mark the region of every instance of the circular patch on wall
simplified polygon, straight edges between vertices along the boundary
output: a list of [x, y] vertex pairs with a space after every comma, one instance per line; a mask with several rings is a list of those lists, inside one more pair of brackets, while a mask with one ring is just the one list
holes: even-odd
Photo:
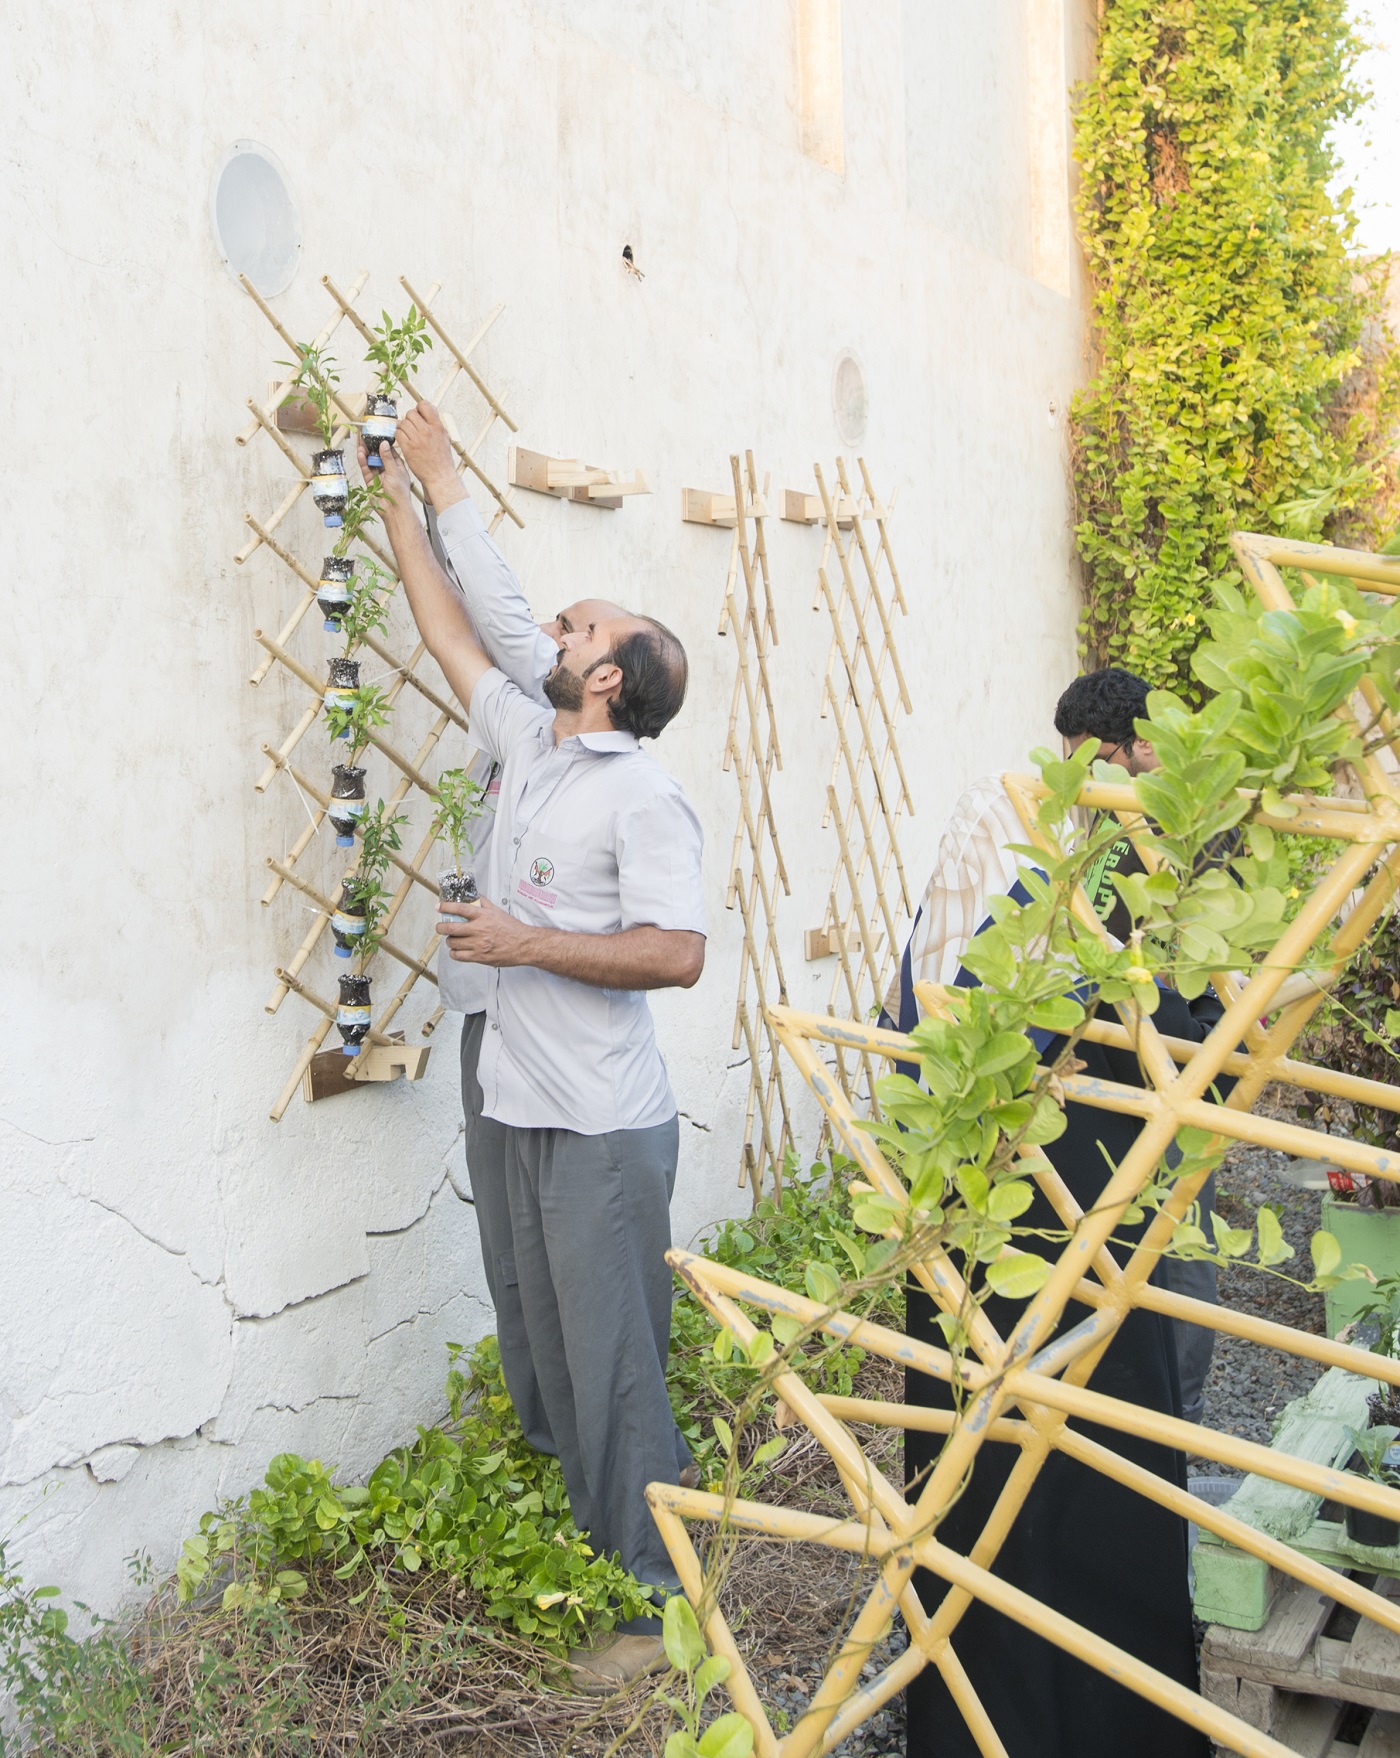
[[864, 440], [867, 428], [868, 402], [863, 369], [856, 355], [847, 349], [838, 357], [832, 381], [832, 400], [837, 430], [843, 444], [854, 447]]

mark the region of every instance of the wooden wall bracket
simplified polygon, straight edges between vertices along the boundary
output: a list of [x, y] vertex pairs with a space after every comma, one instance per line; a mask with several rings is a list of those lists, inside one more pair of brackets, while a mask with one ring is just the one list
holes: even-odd
[[[689, 523], [731, 529], [737, 525], [736, 500], [734, 493], [721, 493], [691, 488], [682, 488], [682, 520]], [[746, 499], [746, 517], [765, 518], [768, 513], [765, 496], [761, 493]]]
[[[790, 489], [784, 491], [782, 518], [785, 522], [825, 526], [828, 517], [820, 494]], [[833, 505], [838, 528], [848, 530], [860, 509], [858, 501], [848, 493], [835, 497]]]
[[652, 492], [642, 470], [634, 470], [630, 476], [623, 476], [620, 472], [571, 458], [558, 458], [513, 444], [509, 449], [508, 476], [510, 485], [582, 504], [615, 510], [621, 507], [624, 497]]
[[353, 1060], [337, 1050], [319, 1052], [312, 1057], [302, 1076], [303, 1097], [308, 1103], [350, 1092], [371, 1084], [390, 1082], [401, 1078], [416, 1082], [424, 1076], [430, 1052], [429, 1045], [404, 1045], [402, 1033], [394, 1033], [394, 1042], [376, 1046]]

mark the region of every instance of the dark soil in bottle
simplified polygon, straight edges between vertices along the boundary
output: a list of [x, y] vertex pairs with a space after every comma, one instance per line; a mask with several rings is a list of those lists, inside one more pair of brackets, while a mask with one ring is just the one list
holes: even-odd
[[355, 927], [355, 923], [364, 924], [364, 905], [355, 903], [348, 885], [342, 884], [341, 898], [331, 922], [336, 956], [350, 958], [364, 931], [363, 926]]
[[[347, 847], [353, 845], [355, 828], [364, 811], [365, 791], [364, 779], [366, 771], [363, 767], [355, 765], [335, 765], [333, 769], [333, 783], [332, 796], [328, 808], [328, 816], [337, 833], [337, 846]], [[337, 802], [345, 802], [338, 811]]]
[[323, 560], [322, 572], [317, 589], [317, 602], [325, 620], [324, 627], [329, 631], [336, 631], [339, 627], [338, 619], [350, 604], [352, 593], [351, 585], [355, 564], [351, 558], [328, 557]]
[[339, 1006], [336, 1023], [343, 1041], [343, 1053], [353, 1055], [363, 1043], [370, 1029], [369, 1015], [371, 979], [363, 975], [346, 975], [339, 978]]
[[380, 447], [385, 441], [392, 440], [396, 431], [397, 410], [394, 400], [382, 395], [374, 394], [369, 396], [365, 422], [362, 428], [362, 435], [369, 465], [372, 469], [381, 469]]
[[455, 872], [446, 872], [439, 876], [439, 888], [442, 902], [465, 903], [477, 901], [479, 897], [477, 882], [473, 873], [469, 871], [463, 873]]
[[348, 482], [345, 473], [343, 452], [338, 449], [317, 451], [313, 456], [312, 498], [322, 514], [325, 527], [340, 528], [348, 496]]
[[345, 657], [330, 658], [328, 682], [330, 687], [338, 689], [358, 689], [360, 685], [360, 661]]

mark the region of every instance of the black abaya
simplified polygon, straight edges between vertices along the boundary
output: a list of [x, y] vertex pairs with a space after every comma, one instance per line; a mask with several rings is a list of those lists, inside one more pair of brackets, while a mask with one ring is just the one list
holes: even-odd
[[[1052, 1451], [1035, 1481], [993, 1566], [993, 1572], [1190, 1689], [1197, 1687], [1184, 1520], [1074, 1460]], [[1207, 1758], [1207, 1738], [1117, 1682], [976, 1600], [958, 1623], [951, 1643], [1012, 1758]], [[1181, 1414], [1172, 1321], [1139, 1309], [1129, 1315], [1092, 1376], [1092, 1388], [1166, 1414]], [[1065, 1135], [1044, 1150], [1083, 1209], [1091, 1208], [1111, 1173], [1103, 1152], [1119, 1164], [1142, 1126], [1127, 1116], [1070, 1104]], [[975, 1758], [978, 1748], [935, 1668], [929, 1666], [908, 1686], [908, 1758]], [[962, 1554], [970, 1552], [1020, 1451], [1014, 1446], [987, 1441], [980, 1449], [969, 1485], [939, 1528], [939, 1538]], [[1173, 1484], [1186, 1487], [1183, 1455], [1134, 1436], [1075, 1422], [1075, 1429]], [[1141, 1086], [1143, 1079], [1132, 1053], [1083, 1043], [1076, 1049], [1090, 1076]], [[906, 1433], [906, 1478], [915, 1496], [943, 1442], [941, 1435]], [[1180, 996], [1166, 992], [1155, 1022], [1164, 1033], [1200, 1040], [1205, 1034]], [[909, 1334], [941, 1346], [929, 1297], [912, 1286], [907, 1297]], [[905, 1393], [910, 1404], [948, 1407], [947, 1385], [910, 1370]], [[1002, 1337], [1011, 1333], [1026, 1304], [993, 1297], [984, 1310]], [[914, 1577], [924, 1605], [934, 1611], [947, 1584], [921, 1570]], [[1046, 1200], [1038, 1194], [1022, 1224], [1060, 1226]], [[1086, 1308], [1071, 1303], [1062, 1318], [1061, 1331], [1085, 1319]], [[1056, 1042], [1044, 1052], [1049, 1063], [1061, 1046]]]

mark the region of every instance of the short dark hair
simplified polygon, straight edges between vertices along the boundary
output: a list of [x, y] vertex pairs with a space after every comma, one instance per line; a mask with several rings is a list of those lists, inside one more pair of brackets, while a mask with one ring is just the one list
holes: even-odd
[[622, 685], [608, 703], [610, 717], [615, 728], [633, 733], [637, 738], [656, 738], [682, 707], [688, 684], [688, 660], [682, 644], [672, 631], [653, 618], [643, 617], [636, 619], [643, 625], [615, 642], [609, 656], [595, 664], [614, 663], [622, 670]]
[[1136, 738], [1135, 719], [1147, 717], [1147, 699], [1150, 687], [1146, 681], [1121, 668], [1107, 667], [1079, 677], [1062, 694], [1055, 709], [1054, 722], [1057, 731], [1066, 738], [1079, 738], [1087, 735], [1116, 747], [1130, 747]]

